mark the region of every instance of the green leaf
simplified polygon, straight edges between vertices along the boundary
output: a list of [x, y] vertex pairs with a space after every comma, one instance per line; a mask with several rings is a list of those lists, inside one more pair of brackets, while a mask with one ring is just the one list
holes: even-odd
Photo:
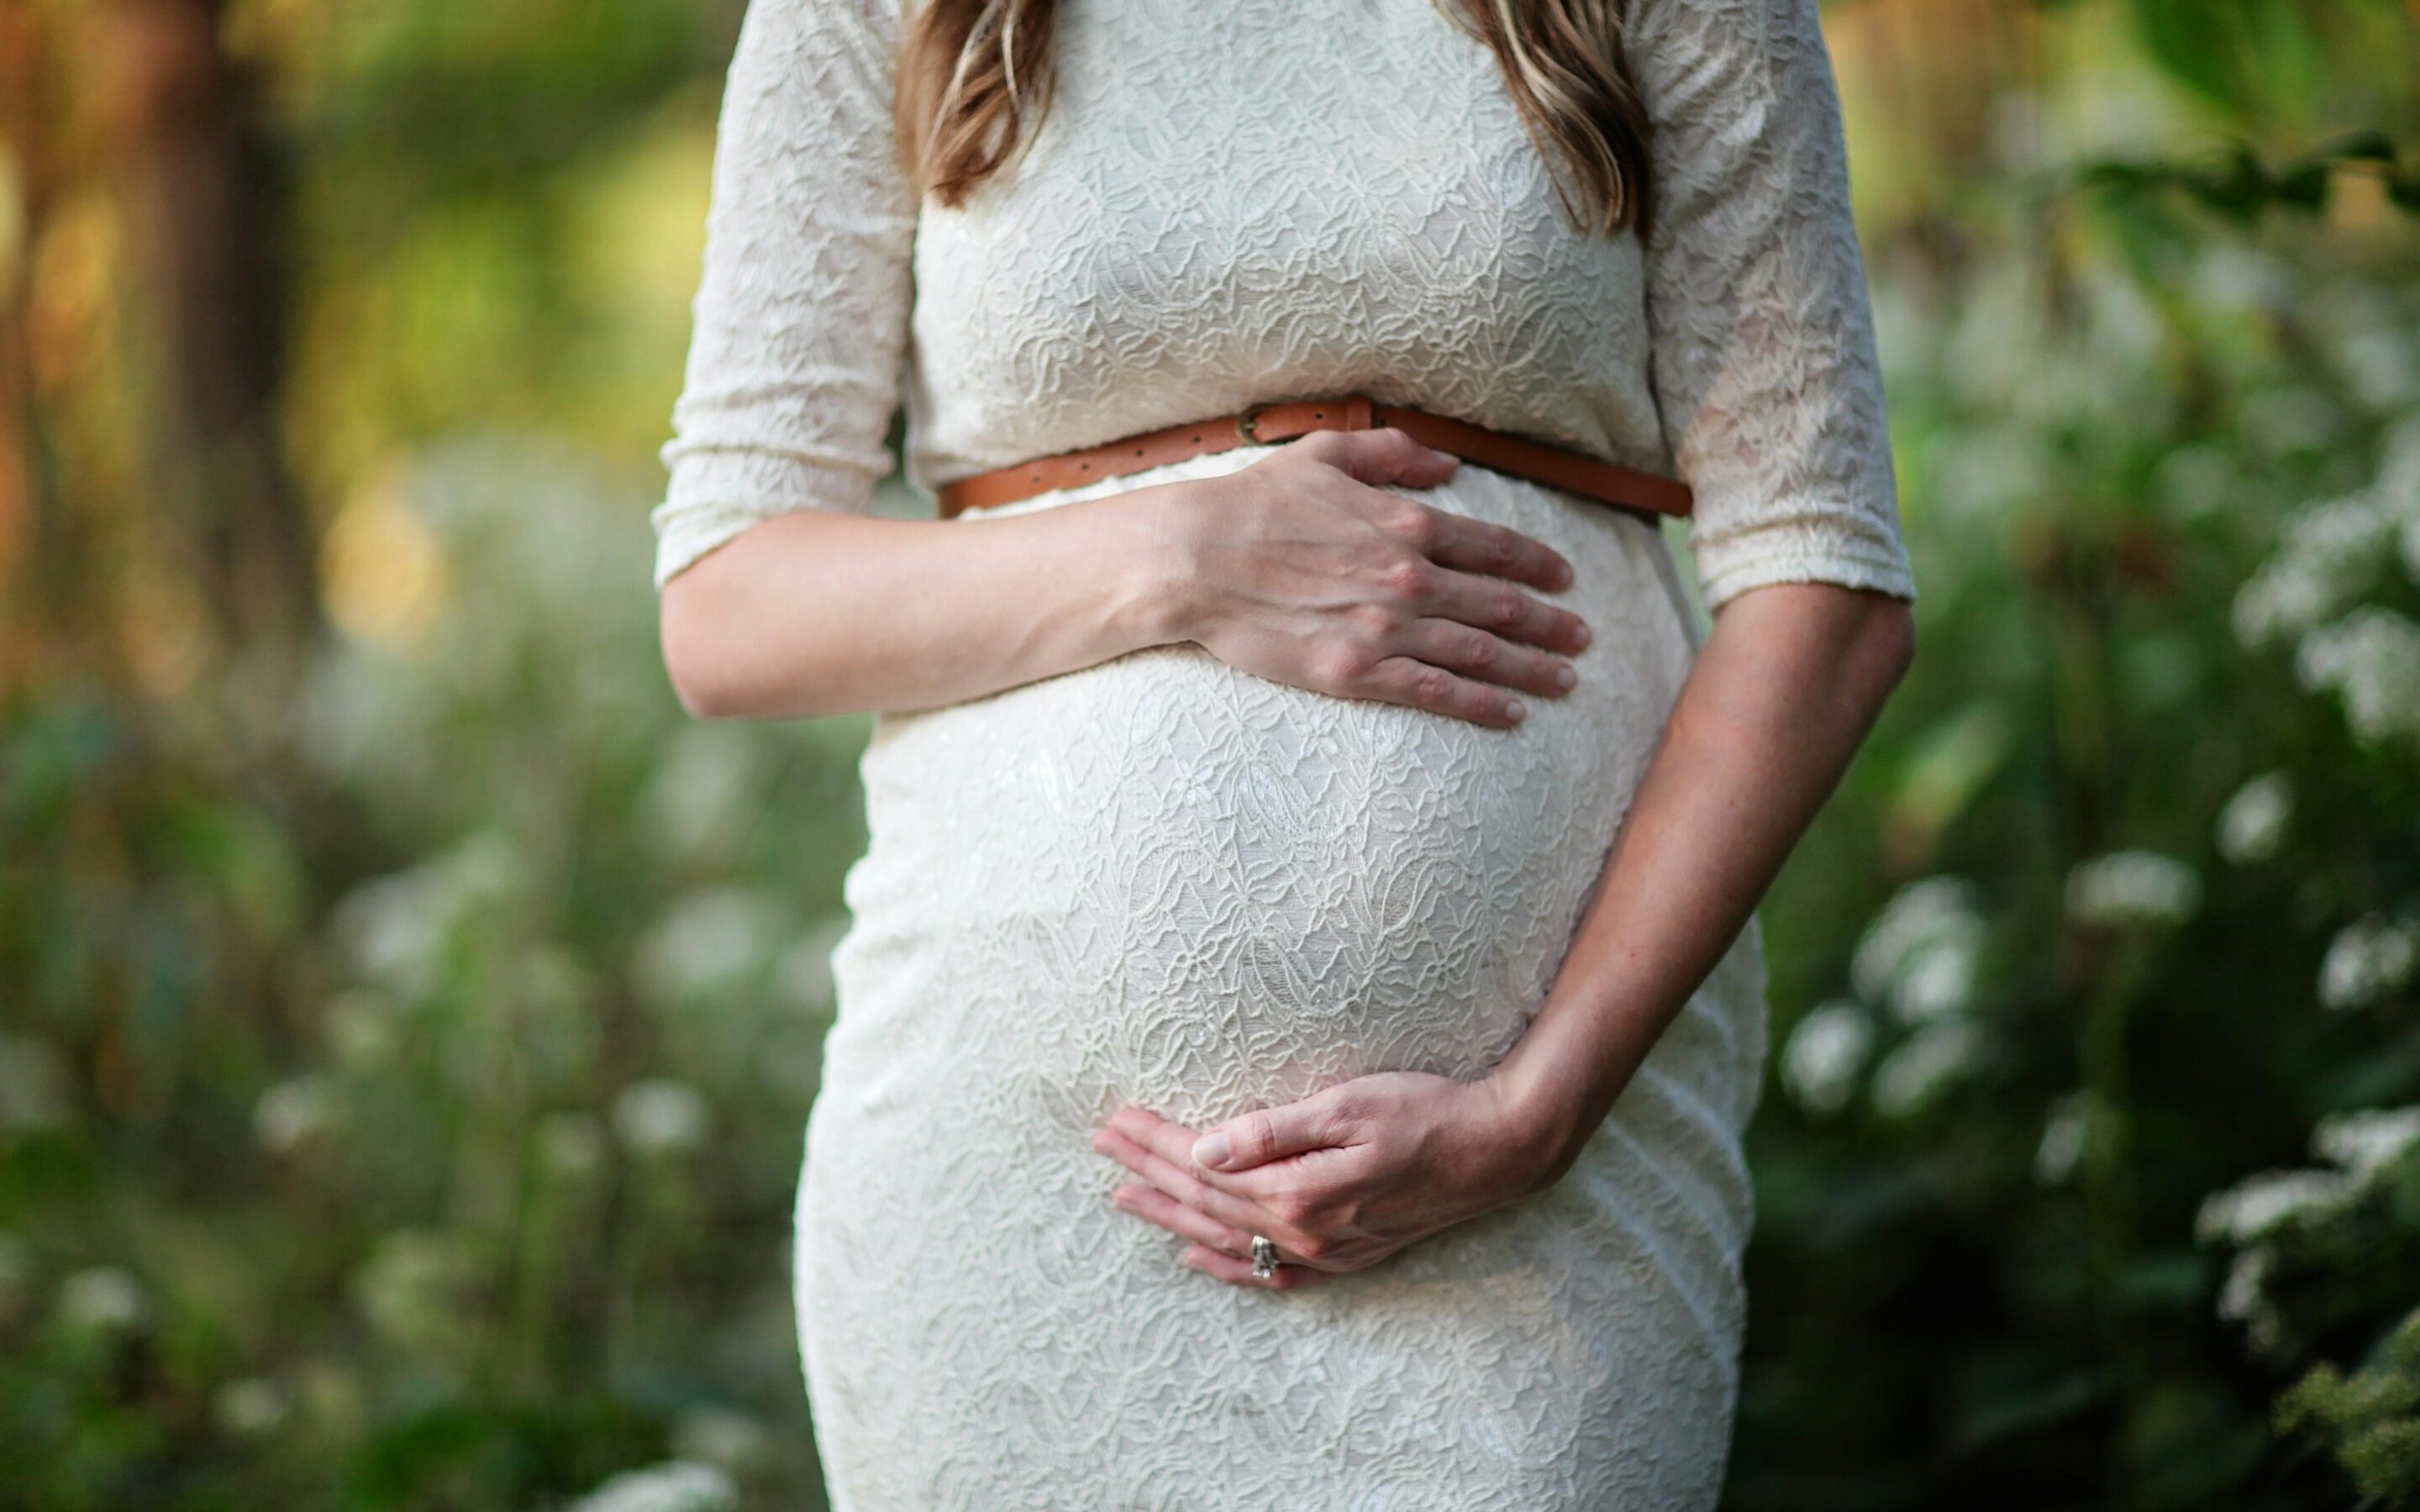
[[2309, 212], [2318, 212], [2325, 208], [2329, 196], [2331, 182], [2331, 168], [2325, 161], [2315, 160], [2295, 165], [2272, 181], [2272, 196], [2276, 203]]
[[2398, 152], [2394, 143], [2383, 131], [2373, 129], [2364, 129], [2338, 139], [2322, 149], [2322, 156], [2340, 162], [2372, 162], [2393, 164], [2398, 161]]

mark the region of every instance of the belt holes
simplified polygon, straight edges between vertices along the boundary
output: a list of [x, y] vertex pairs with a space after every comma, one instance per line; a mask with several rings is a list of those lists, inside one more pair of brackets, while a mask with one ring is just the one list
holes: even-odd
[[1144, 455], [1144, 449], [1140, 447], [1136, 447], [1133, 452], [1133, 455], [1140, 456]]
[[1325, 419], [1325, 410], [1315, 410], [1313, 419]]
[[1090, 471], [1090, 462], [1084, 462], [1079, 464], [1079, 471]]

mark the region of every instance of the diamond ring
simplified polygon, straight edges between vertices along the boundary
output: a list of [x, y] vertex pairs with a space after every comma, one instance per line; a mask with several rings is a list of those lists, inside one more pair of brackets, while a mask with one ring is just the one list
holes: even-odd
[[1273, 1276], [1280, 1261], [1276, 1244], [1264, 1236], [1256, 1234], [1251, 1237], [1252, 1274], [1256, 1279], [1266, 1280]]

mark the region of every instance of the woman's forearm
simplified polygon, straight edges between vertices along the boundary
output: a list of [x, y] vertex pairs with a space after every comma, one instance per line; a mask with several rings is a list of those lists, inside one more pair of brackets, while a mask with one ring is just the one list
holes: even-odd
[[660, 625], [666, 667], [684, 706], [702, 717], [783, 717], [926, 708], [974, 698], [1180, 639], [1173, 612], [1181, 558], [1170, 532], [1178, 483], [1021, 515], [944, 522], [802, 511], [768, 519], [675, 576], [665, 586]]
[[1572, 564], [1544, 543], [1502, 526], [1434, 507], [1410, 496], [1448, 480], [1459, 462], [1390, 426], [1298, 437], [1233, 472], [1171, 482], [1032, 512], [949, 521], [903, 521], [810, 509], [764, 520], [669, 579], [661, 602], [665, 663], [685, 707], [707, 718], [922, 709], [963, 702], [1159, 645], [1189, 641], [1248, 673], [1333, 696], [1400, 702], [1499, 729], [1519, 722], [1518, 692], [1549, 699], [1568, 692], [1566, 655], [1587, 644], [1587, 625], [1529, 591], [1568, 588]]
[[1812, 818], [1833, 790], [1914, 654], [1914, 626], [1904, 601], [1827, 584], [1778, 584], [1745, 593], [1719, 610], [1608, 855], [1606, 871], [1545, 1004], [1495, 1075], [1517, 1127], [1554, 1157], [1548, 1179], [1561, 1175], [1611, 1107], [1668, 1025], [1733, 942]]

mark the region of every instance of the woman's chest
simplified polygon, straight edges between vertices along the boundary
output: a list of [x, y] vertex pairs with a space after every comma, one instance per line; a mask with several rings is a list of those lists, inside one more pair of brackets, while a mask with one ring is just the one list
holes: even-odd
[[1643, 347], [1637, 241], [1581, 236], [1567, 218], [1491, 52], [1426, 0], [1272, 0], [1187, 5], [1167, 0], [1071, 0], [1060, 12], [1055, 100], [1025, 153], [955, 211], [927, 203], [917, 239], [916, 356], [925, 388], [961, 409], [1014, 406], [1029, 428], [1055, 403], [1133, 407], [1140, 414], [1209, 412], [1230, 396], [1363, 385], [1397, 400], [1470, 414], [1520, 407], [1519, 395], [1606, 376]]

